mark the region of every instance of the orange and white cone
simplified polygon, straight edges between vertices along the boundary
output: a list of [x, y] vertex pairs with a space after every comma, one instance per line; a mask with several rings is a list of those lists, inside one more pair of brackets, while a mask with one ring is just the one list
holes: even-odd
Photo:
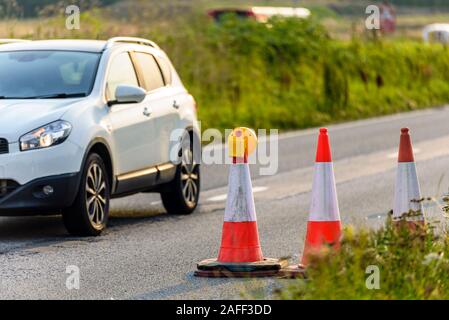
[[222, 241], [218, 257], [218, 261], [223, 262], [234, 262], [232, 263], [263, 261], [263, 256], [259, 239], [255, 206], [250, 175], [249, 167], [246, 159], [242, 159], [241, 164], [239, 159], [234, 158], [230, 169], [229, 178], [229, 187], [223, 225]]
[[393, 214], [393, 222], [406, 221], [409, 226], [424, 225], [424, 213], [420, 189], [415, 162], [414, 161], [413, 149], [411, 139], [408, 128], [402, 128], [401, 132], [398, 159], [398, 164], [395, 188], [395, 196]]
[[306, 267], [309, 255], [319, 253], [323, 248], [331, 246], [338, 247], [341, 236], [341, 223], [334, 174], [329, 138], [327, 129], [322, 128], [319, 135], [312, 192], [312, 199], [305, 243], [303, 254], [302, 263]]
[[281, 274], [285, 277], [305, 277], [305, 271], [310, 255], [317, 254], [328, 248], [338, 248], [341, 237], [341, 223], [335, 182], [331, 151], [327, 128], [321, 128], [319, 133], [312, 191], [312, 198], [305, 242], [301, 264], [288, 267], [282, 270]]
[[198, 264], [198, 270], [194, 275], [210, 277], [232, 277], [271, 276], [276, 274], [281, 267], [280, 260], [264, 258], [262, 252], [259, 238], [254, 200], [248, 160], [248, 156], [256, 149], [257, 139], [255, 132], [247, 128], [236, 128], [229, 137], [229, 153], [233, 160], [230, 168], [229, 179], [229, 186], [223, 224], [221, 245], [217, 259], [204, 260]]

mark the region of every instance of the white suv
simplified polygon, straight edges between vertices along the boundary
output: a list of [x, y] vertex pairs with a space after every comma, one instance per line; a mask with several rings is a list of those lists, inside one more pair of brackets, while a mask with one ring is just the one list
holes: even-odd
[[6, 216], [62, 213], [65, 226], [71, 234], [82, 236], [99, 235], [107, 225], [110, 199], [140, 192], [159, 192], [167, 212], [175, 214], [189, 214], [197, 207], [200, 190], [199, 147], [199, 130], [196, 119], [196, 106], [194, 98], [188, 93], [165, 53], [154, 42], [137, 38], [114, 38], [106, 41], [71, 40], [32, 41], [0, 45], [0, 215]]

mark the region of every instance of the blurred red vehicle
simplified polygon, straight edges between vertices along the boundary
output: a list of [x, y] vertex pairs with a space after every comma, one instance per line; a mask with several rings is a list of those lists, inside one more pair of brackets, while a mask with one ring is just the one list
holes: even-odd
[[305, 18], [309, 17], [311, 13], [308, 9], [304, 8], [280, 7], [251, 7], [247, 8], [227, 8], [213, 9], [208, 11], [208, 15], [212, 17], [216, 22], [220, 22], [225, 15], [233, 14], [240, 18], [247, 19], [253, 19], [259, 22], [267, 22], [272, 16], [290, 17]]

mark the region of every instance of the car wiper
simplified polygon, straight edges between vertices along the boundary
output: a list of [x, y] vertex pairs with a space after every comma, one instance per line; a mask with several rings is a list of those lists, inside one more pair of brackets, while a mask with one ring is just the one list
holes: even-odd
[[55, 94], [51, 94], [38, 96], [20, 97], [0, 96], [0, 99], [18, 99], [16, 100], [25, 99], [53, 99], [64, 98], [68, 98], [87, 97], [86, 93], [59, 93]]
[[57, 93], [55, 94], [51, 94], [38, 96], [26, 98], [27, 99], [50, 99], [67, 98], [86, 97], [86, 93]]

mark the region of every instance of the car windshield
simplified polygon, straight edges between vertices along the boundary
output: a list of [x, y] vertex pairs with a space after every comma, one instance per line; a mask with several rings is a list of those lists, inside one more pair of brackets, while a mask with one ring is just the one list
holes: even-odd
[[100, 56], [98, 53], [67, 51], [16, 51], [12, 52], [0, 52], [0, 99], [38, 99], [67, 98], [88, 96], [92, 89]]

